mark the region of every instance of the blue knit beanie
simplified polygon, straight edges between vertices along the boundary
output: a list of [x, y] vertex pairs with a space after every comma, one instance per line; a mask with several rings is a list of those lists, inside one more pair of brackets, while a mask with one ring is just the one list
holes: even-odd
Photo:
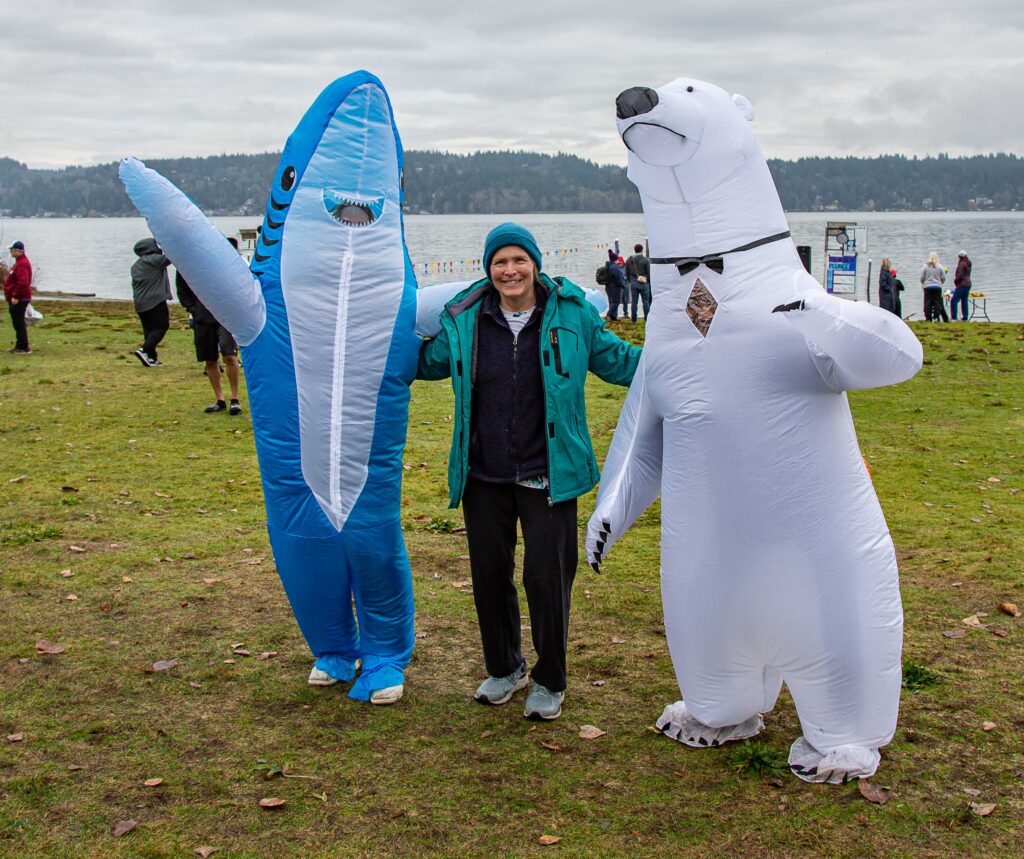
[[538, 273], [542, 267], [542, 255], [532, 234], [529, 230], [512, 222], [505, 222], [492, 229], [486, 237], [483, 260], [485, 273], [489, 276], [489, 272], [491, 261], [494, 255], [500, 248], [511, 245], [523, 248], [535, 263]]

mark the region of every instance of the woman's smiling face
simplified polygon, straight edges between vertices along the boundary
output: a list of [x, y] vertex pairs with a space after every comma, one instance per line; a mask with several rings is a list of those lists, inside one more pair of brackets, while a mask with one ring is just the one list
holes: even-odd
[[489, 272], [490, 278], [501, 297], [502, 306], [510, 310], [523, 310], [533, 306], [535, 301], [534, 286], [536, 278], [535, 264], [525, 249], [515, 245], [508, 245], [497, 250], [491, 260]]

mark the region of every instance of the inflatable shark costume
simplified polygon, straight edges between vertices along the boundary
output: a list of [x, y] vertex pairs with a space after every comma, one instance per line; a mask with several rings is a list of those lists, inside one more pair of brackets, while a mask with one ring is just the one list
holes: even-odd
[[437, 334], [440, 308], [465, 282], [418, 292], [404, 241], [402, 210], [402, 149], [387, 93], [376, 76], [362, 70], [339, 79], [323, 90], [289, 138], [276, 171], [251, 269], [203, 214], [174, 186], [133, 158], [123, 159], [119, 176], [162, 247], [197, 294], [242, 346], [268, 519], [268, 529], [277, 569], [302, 631], [317, 661], [310, 681], [352, 680], [361, 661], [361, 674], [348, 694], [355, 699], [388, 704], [399, 697], [414, 641], [411, 573], [400, 526], [400, 494], [410, 386], [415, 374], [421, 335]]
[[834, 782], [873, 775], [896, 726], [901, 682], [902, 613], [893, 543], [859, 450], [845, 391], [899, 383], [921, 367], [922, 347], [902, 320], [880, 308], [827, 295], [800, 264], [769, 170], [748, 121], [753, 119], [750, 102], [699, 80], [679, 79], [656, 90], [638, 87], [622, 92], [617, 101], [618, 128], [628, 151], [628, 175], [641, 194], [650, 245], [654, 299], [643, 356], [615, 432], [587, 539], [588, 558], [595, 565], [660, 492], [662, 499], [662, 593], [668, 644], [684, 701], [668, 705], [657, 724], [668, 736], [695, 747], [756, 735], [785, 681], [793, 696], [804, 734], [791, 747], [790, 766], [805, 781]]

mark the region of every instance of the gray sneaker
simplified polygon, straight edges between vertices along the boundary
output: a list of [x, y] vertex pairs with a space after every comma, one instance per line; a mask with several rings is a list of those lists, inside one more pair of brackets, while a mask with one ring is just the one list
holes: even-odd
[[490, 676], [483, 681], [475, 692], [475, 700], [483, 704], [494, 705], [501, 705], [507, 703], [515, 692], [525, 688], [528, 682], [527, 669], [526, 663], [524, 661], [515, 672], [503, 677], [496, 677]]
[[524, 714], [525, 718], [536, 720], [555, 720], [561, 715], [561, 705], [564, 698], [564, 692], [552, 692], [545, 687], [535, 682], [532, 687], [526, 700]]

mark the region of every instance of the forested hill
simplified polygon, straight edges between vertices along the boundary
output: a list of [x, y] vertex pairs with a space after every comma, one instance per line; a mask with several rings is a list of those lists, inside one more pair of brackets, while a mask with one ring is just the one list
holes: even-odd
[[[985, 156], [908, 158], [900, 155], [869, 158], [805, 158], [794, 161], [769, 161], [785, 209], [793, 211], [1024, 209], [1024, 157], [998, 154]], [[524, 152], [482, 152], [463, 156], [433, 151], [410, 151], [405, 154], [407, 210], [411, 212], [448, 213], [597, 212], [640, 211], [639, 197], [620, 166], [596, 164], [569, 154], [549, 155]], [[117, 164], [35, 171], [10, 158], [0, 158], [0, 216], [115, 216], [136, 214], [116, 176]], [[199, 158], [154, 159], [146, 163], [172, 180], [209, 214], [261, 215], [279, 152], [250, 155], [224, 155]]]

